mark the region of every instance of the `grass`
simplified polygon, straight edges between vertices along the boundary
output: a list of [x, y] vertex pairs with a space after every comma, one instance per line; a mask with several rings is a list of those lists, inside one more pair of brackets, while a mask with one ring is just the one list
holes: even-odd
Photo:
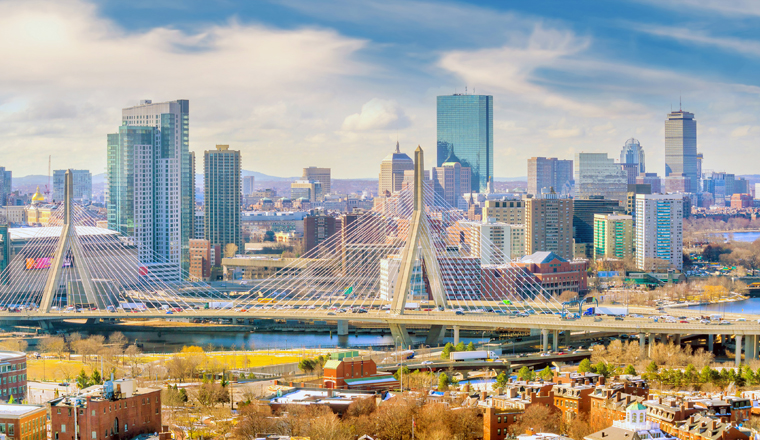
[[60, 382], [68, 380], [73, 380], [83, 368], [89, 374], [91, 369], [83, 362], [76, 360], [38, 359], [34, 360], [30, 359], [27, 362], [27, 376], [28, 380], [43, 380]]

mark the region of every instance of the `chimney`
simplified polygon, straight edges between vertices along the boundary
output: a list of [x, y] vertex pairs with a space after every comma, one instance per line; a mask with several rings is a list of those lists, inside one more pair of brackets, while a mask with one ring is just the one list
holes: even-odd
[[487, 392], [486, 391], [482, 391], [480, 394], [480, 399], [483, 401], [485, 401], [487, 396]]
[[605, 385], [606, 381], [606, 378], [604, 376], [600, 376], [602, 377], [599, 377], [598, 383], [601, 385]]
[[712, 420], [711, 429], [717, 429], [718, 421], [715, 419]]
[[662, 404], [662, 397], [661, 395], [657, 397], [658, 404]]

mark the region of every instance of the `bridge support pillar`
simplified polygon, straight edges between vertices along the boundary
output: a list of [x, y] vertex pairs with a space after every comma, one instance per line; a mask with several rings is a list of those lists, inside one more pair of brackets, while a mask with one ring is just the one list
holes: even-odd
[[736, 335], [736, 343], [735, 362], [735, 366], [737, 366], [738, 367], [741, 363], [742, 346], [742, 342], [743, 336], [741, 335]]
[[547, 329], [543, 329], [542, 331], [541, 329], [542, 343], [542, 351], [546, 352], [547, 350], [548, 352], [548, 336], [549, 332]]
[[745, 335], [745, 362], [749, 363], [748, 362], [757, 358], [757, 335]]
[[646, 334], [644, 333], [639, 333], [639, 338], [640, 354], [640, 358], [643, 359], [646, 357]]
[[338, 336], [347, 336], [349, 333], [349, 328], [348, 321], [346, 320], [337, 320], [337, 332]]
[[395, 344], [402, 346], [399, 348], [404, 349], [404, 347], [409, 348], [414, 344], [406, 328], [406, 324], [395, 324], [391, 323], [390, 326], [391, 333]]
[[559, 330], [553, 330], [552, 335], [552, 350], [556, 352], [557, 350], [558, 352], [559, 344]]
[[708, 335], [707, 336], [707, 350], [709, 353], [713, 353], [714, 351], [714, 341], [715, 335], [711, 334], [710, 334]]
[[672, 335], [673, 339], [674, 339], [674, 343], [676, 346], [680, 346], [681, 344], [681, 335], [679, 334], [675, 334], [677, 335]]
[[426, 345], [433, 346], [439, 345], [443, 342], [445, 335], [446, 330], [446, 326], [442, 325], [432, 325], [425, 342]]
[[650, 333], [649, 336], [649, 345], [648, 354], [651, 359], [652, 354], [655, 344], [655, 339], [656, 335], [654, 333]]
[[569, 346], [571, 343], [571, 331], [569, 330], [564, 330], [563, 337], [564, 335], [564, 344], [565, 346]]
[[457, 345], [459, 343], [460, 335], [459, 337], [460, 330], [459, 326], [453, 326], [454, 344], [455, 345]]

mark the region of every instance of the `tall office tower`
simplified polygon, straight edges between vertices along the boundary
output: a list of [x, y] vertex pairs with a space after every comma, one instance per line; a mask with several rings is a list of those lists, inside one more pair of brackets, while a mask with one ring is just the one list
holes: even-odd
[[636, 195], [636, 264], [640, 270], [655, 271], [668, 269], [681, 270], [683, 265], [683, 197], [679, 195], [653, 195]]
[[554, 191], [561, 194], [567, 183], [573, 179], [573, 160], [560, 160], [556, 158], [534, 157], [528, 160], [528, 186], [527, 190], [529, 194], [538, 195], [544, 189], [548, 190], [554, 187]]
[[649, 184], [651, 187], [651, 194], [661, 193], [661, 180], [656, 173], [643, 173], [638, 176], [636, 180], [636, 184]]
[[322, 190], [321, 183], [318, 181], [298, 180], [298, 181], [291, 183], [291, 200], [304, 199], [310, 202], [317, 202], [322, 196]]
[[584, 197], [601, 195], [609, 199], [618, 200], [621, 204], [625, 204], [627, 189], [627, 175], [614, 160], [610, 158], [604, 153], [577, 153], [575, 157], [575, 192], [578, 197]]
[[665, 176], [676, 175], [683, 174], [691, 180], [690, 188], [697, 188], [698, 180], [701, 177], [697, 175], [697, 122], [694, 118], [694, 114], [680, 110], [669, 113], [665, 125]]
[[395, 151], [384, 158], [381, 164], [381, 170], [379, 176], [379, 182], [378, 195], [383, 197], [386, 193], [391, 194], [401, 191], [404, 178], [404, 171], [414, 171], [414, 161], [406, 154], [400, 152], [399, 142], [397, 142]]
[[575, 256], [580, 257], [591, 258], [593, 253], [594, 231], [593, 223], [595, 214], [610, 214], [621, 209], [618, 200], [606, 199], [602, 196], [588, 196], [574, 199], [573, 206], [572, 234], [575, 244]]
[[620, 259], [633, 258], [634, 254], [634, 238], [633, 219], [631, 215], [609, 214], [594, 214], [594, 248], [593, 257], [595, 260], [604, 259]]
[[331, 193], [331, 168], [307, 167], [309, 168], [303, 168], [302, 180], [315, 181], [320, 182], [321, 186], [322, 194], [320, 200], [322, 200], [326, 194], [327, 195]]
[[488, 95], [468, 95], [457, 94], [437, 97], [437, 166], [441, 166], [452, 153], [459, 158], [462, 167], [469, 167], [471, 171], [471, 191], [480, 192], [486, 192], [488, 183], [493, 177], [493, 97]]
[[462, 166], [458, 158], [453, 154], [439, 167], [433, 167], [431, 173], [435, 192], [437, 196], [435, 202], [438, 205], [447, 205], [454, 208], [458, 208], [459, 201], [464, 193], [470, 191], [471, 186], [470, 182], [471, 174], [471, 170], [467, 167]]
[[627, 176], [627, 184], [635, 184], [637, 176], [642, 173], [645, 173], [645, 153], [638, 140], [630, 137], [625, 143], [620, 156], [620, 164]]
[[194, 229], [194, 234], [193, 239], [205, 239], [205, 222], [204, 220], [205, 214], [204, 210], [194, 210], [194, 221], [193, 225]]
[[[71, 170], [73, 175], [73, 199], [80, 202], [91, 201], [92, 197], [92, 174], [87, 170]], [[66, 170], [54, 170], [53, 175], [53, 201], [63, 201], [64, 196], [65, 176]]]
[[[696, 165], [697, 169], [696, 171], [698, 180], [702, 178], [702, 170], [703, 160], [704, 158], [703, 153], [698, 153], [696, 156]], [[696, 187], [699, 188], [699, 185]]]
[[485, 222], [493, 220], [493, 221], [516, 225], [520, 225], [524, 224], [525, 212], [525, 201], [518, 199], [509, 199], [505, 198], [501, 200], [486, 200], [482, 209], [482, 217]]
[[241, 158], [240, 151], [230, 150], [228, 145], [216, 145], [216, 150], [204, 151], [204, 211], [205, 239], [209, 241], [211, 246], [219, 245], [224, 253], [227, 244], [234, 244], [238, 250], [243, 249], [241, 234]]
[[304, 246], [304, 252], [308, 252], [315, 248], [320, 244], [336, 233], [336, 218], [331, 216], [321, 215], [315, 215], [311, 216], [307, 216], [303, 221], [304, 234], [303, 238]]
[[683, 174], [676, 175], [672, 173], [671, 175], [662, 180], [663, 193], [686, 193], [697, 192], [696, 189], [691, 187], [692, 180], [687, 176]]
[[192, 159], [189, 150], [189, 101], [183, 100], [159, 103], [144, 99], [139, 105], [122, 110], [122, 125], [117, 133], [108, 135], [108, 219], [109, 229], [117, 230], [134, 238], [137, 245], [140, 261], [144, 263], [159, 263], [180, 264], [183, 269], [189, 269], [189, 240], [192, 235], [194, 197]]
[[574, 200], [567, 198], [561, 198], [555, 193], [545, 193], [538, 197], [530, 198], [525, 200], [525, 232], [526, 242], [525, 251], [527, 255], [542, 251], [551, 251], [565, 259], [573, 260], [573, 212]]
[[8, 196], [12, 191], [12, 171], [4, 169], [6, 167], [0, 167], [0, 206], [6, 206], [8, 202]]
[[627, 197], [625, 211], [626, 215], [632, 215], [635, 222], [635, 202], [637, 194], [651, 194], [653, 193], [651, 184], [640, 184], [629, 184], [628, 187]]
[[255, 177], [253, 176], [246, 176], [244, 177], [243, 178], [243, 195], [246, 196], [250, 196], [253, 194], [255, 186]]

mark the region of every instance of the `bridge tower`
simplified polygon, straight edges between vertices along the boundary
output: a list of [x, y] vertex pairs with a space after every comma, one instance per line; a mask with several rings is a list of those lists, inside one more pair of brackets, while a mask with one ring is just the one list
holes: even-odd
[[[404, 314], [406, 301], [410, 293], [414, 268], [418, 259], [422, 260], [428, 278], [432, 296], [437, 307], [447, 308], [446, 292], [443, 286], [439, 264], [436, 257], [434, 241], [430, 233], [431, 227], [425, 210], [424, 195], [424, 153], [419, 145], [415, 152], [414, 185], [414, 198], [413, 211], [408, 230], [406, 243], [402, 253], [398, 277], [394, 289], [391, 307], [392, 314]], [[402, 341], [407, 346], [411, 345], [411, 339], [403, 324], [391, 324], [391, 330], [395, 341]], [[442, 326], [432, 326], [430, 335], [435, 335], [434, 339], [441, 340], [446, 328]], [[428, 341], [432, 341], [429, 335]]]
[[[64, 181], [63, 224], [58, 245], [50, 266], [40, 305], [40, 311], [44, 313], [50, 312], [55, 294], [60, 285], [63, 269], [64, 260], [69, 251], [73, 257], [73, 265], [78, 274], [82, 289], [89, 303], [96, 306], [100, 311], [105, 309], [102, 299], [94, 293], [91, 274], [85, 263], [81, 247], [72, 218], [73, 208], [73, 173], [67, 169]], [[73, 287], [67, 286], [67, 291]]]

